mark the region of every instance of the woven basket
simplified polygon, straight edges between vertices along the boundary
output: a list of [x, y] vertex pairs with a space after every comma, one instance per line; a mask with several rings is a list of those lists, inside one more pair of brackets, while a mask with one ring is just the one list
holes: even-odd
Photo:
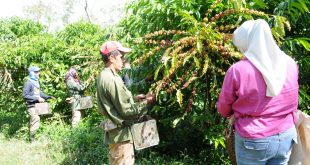
[[235, 130], [233, 126], [232, 125], [228, 125], [228, 127], [225, 131], [226, 147], [230, 160], [232, 165], [237, 165], [236, 159], [235, 148], [235, 144], [234, 146], [235, 140], [234, 142], [235, 138]]

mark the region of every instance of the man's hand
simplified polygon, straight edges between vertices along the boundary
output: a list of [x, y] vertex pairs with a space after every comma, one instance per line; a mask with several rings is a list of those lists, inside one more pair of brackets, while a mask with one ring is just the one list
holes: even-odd
[[95, 78], [92, 76], [90, 76], [87, 80], [88, 84], [89, 83]]
[[147, 97], [144, 99], [146, 99], [148, 104], [153, 104], [156, 100], [156, 98], [154, 94], [148, 94], [144, 97]]
[[44, 99], [40, 97], [39, 97], [38, 101], [41, 103], [45, 102], [45, 99]]
[[146, 95], [142, 94], [140, 94], [136, 96], [135, 97], [134, 99], [139, 102], [144, 100], [145, 98], [146, 100]]

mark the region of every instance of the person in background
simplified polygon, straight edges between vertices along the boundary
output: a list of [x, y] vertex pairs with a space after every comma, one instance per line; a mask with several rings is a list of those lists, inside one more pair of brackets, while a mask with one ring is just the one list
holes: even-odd
[[28, 111], [29, 117], [30, 115], [29, 129], [29, 133], [30, 141], [33, 142], [35, 141], [35, 135], [40, 125], [40, 117], [37, 113], [35, 108], [35, 104], [38, 103], [42, 103], [49, 99], [53, 98], [52, 97], [44, 93], [40, 90], [39, 77], [40, 72], [40, 68], [39, 68], [35, 66], [30, 66], [28, 69], [29, 73], [29, 77], [25, 84], [24, 83], [23, 92], [23, 97], [27, 104]]
[[123, 65], [123, 58], [124, 54], [130, 52], [131, 49], [123, 47], [119, 42], [113, 41], [107, 41], [101, 46], [100, 51], [101, 56], [105, 64], [105, 68], [101, 72], [97, 80], [97, 92], [99, 112], [107, 118], [109, 122], [106, 122], [104, 128], [110, 128], [105, 130], [105, 143], [109, 145], [109, 160], [111, 165], [121, 165], [119, 164], [133, 165], [135, 160], [134, 157], [134, 151], [132, 137], [130, 130], [130, 125], [138, 120], [142, 115], [146, 113], [147, 108], [147, 104], [151, 104], [155, 102], [155, 97], [152, 93], [147, 95], [141, 94], [134, 97], [132, 95], [125, 85], [122, 79], [118, 74], [122, 69]]
[[222, 88], [217, 104], [217, 109], [222, 116], [229, 118], [235, 118], [234, 126], [235, 130], [235, 152], [238, 165], [259, 164], [279, 164], [284, 165], [288, 163], [293, 143], [296, 142], [297, 136], [295, 126], [298, 101], [298, 68], [296, 62], [290, 57], [280, 50], [273, 37], [269, 26], [266, 21], [259, 19], [245, 22], [233, 32], [233, 43], [243, 53], [244, 58], [230, 67], [225, 76]]
[[86, 88], [93, 79], [93, 76], [89, 77], [85, 84], [84, 84], [81, 82], [77, 72], [76, 69], [72, 68], [70, 68], [67, 72], [65, 77], [65, 81], [67, 88], [69, 97], [70, 97], [69, 103], [71, 103], [72, 115], [72, 124], [71, 122], [72, 127], [76, 127], [81, 119], [82, 117], [82, 112], [80, 103], [80, 99], [83, 95]]

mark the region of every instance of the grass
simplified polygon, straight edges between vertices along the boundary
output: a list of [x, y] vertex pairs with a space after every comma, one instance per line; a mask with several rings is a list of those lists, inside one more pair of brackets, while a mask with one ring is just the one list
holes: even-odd
[[17, 164], [30, 165], [43, 165], [41, 164], [50, 165], [59, 164], [61, 163], [59, 159], [54, 159], [52, 153], [51, 155], [52, 147], [51, 149], [52, 142], [46, 139], [42, 138], [41, 138], [37, 141], [33, 143], [26, 142], [25, 140], [17, 139], [16, 138], [6, 139], [3, 134], [0, 134], [1, 138], [0, 139], [1, 140], [0, 147], [0, 164], [13, 165]]
[[[81, 122], [77, 128], [72, 129], [69, 123], [64, 121], [61, 117], [56, 114], [53, 115], [53, 118], [47, 118], [41, 121], [41, 125], [37, 135], [37, 141], [33, 143], [28, 142], [28, 119], [22, 115], [17, 115], [13, 113], [0, 113], [0, 165], [42, 165], [66, 165], [70, 164], [83, 165], [97, 165], [108, 164], [108, 152], [107, 145], [103, 143], [103, 131], [98, 127], [99, 119], [93, 118], [86, 118]], [[218, 152], [209, 152], [210, 150], [201, 153], [194, 158], [190, 156], [186, 153], [178, 152], [167, 155], [163, 155], [159, 148], [162, 144], [161, 145], [140, 151], [136, 151], [136, 164], [139, 165], [180, 165], [203, 164], [207, 162], [210, 164], [229, 164], [224, 157], [220, 162], [217, 158], [221, 152], [220, 150], [215, 150]], [[13, 122], [15, 121], [23, 121], [21, 122]]]

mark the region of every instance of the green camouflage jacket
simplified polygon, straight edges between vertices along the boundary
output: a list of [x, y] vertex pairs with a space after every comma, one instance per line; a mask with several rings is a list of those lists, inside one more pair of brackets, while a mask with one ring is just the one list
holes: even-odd
[[111, 120], [115, 124], [116, 124], [118, 128], [105, 132], [105, 143], [109, 144], [121, 142], [126, 141], [132, 141], [132, 137], [128, 123], [131, 123], [137, 120], [142, 114], [146, 113], [146, 108], [147, 102], [145, 101], [135, 103], [131, 93], [126, 87], [122, 79], [119, 75], [108, 68], [104, 68], [106, 69], [102, 70], [97, 80], [97, 88], [98, 104], [99, 112]]
[[73, 102], [72, 100], [71, 106], [72, 110], [79, 110], [80, 108], [80, 101], [79, 101], [80, 99], [83, 95], [83, 93], [86, 87], [86, 85], [79, 83], [73, 80], [75, 79], [71, 78], [69, 79], [68, 79], [66, 83], [69, 96], [69, 97], [73, 97]]

